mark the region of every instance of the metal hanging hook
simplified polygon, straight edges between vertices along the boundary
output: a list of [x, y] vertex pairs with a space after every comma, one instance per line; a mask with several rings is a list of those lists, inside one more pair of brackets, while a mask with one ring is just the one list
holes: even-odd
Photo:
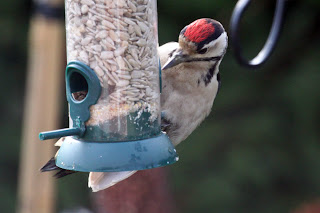
[[242, 65], [251, 68], [256, 68], [262, 65], [270, 56], [273, 51], [278, 40], [280, 34], [280, 30], [282, 25], [286, 0], [277, 0], [272, 26], [268, 37], [261, 51], [252, 60], [248, 60], [243, 57], [239, 39], [239, 26], [241, 18], [243, 14], [249, 5], [252, 0], [239, 0], [236, 5], [231, 18], [230, 26], [231, 44], [233, 48], [235, 56], [238, 62]]

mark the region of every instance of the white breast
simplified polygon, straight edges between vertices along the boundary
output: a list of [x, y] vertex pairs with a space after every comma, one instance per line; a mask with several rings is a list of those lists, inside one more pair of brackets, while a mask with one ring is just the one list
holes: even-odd
[[[174, 145], [178, 144], [189, 136], [197, 127], [210, 113], [218, 88], [218, 82], [215, 74], [208, 85], [200, 81], [203, 74], [207, 72], [208, 67], [201, 67], [202, 64], [186, 64], [182, 64], [175, 67], [162, 71], [162, 83], [161, 106], [161, 110], [165, 112], [165, 116], [173, 125], [167, 133]], [[171, 52], [180, 46], [175, 41], [161, 46], [159, 50], [161, 65], [163, 65], [168, 59]], [[215, 66], [217, 70], [219, 65]]]

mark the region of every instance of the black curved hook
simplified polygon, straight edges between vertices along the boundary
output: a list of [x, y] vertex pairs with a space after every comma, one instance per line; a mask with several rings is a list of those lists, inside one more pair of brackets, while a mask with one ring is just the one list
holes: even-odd
[[250, 0], [239, 0], [236, 5], [231, 18], [230, 26], [231, 44], [233, 47], [236, 59], [242, 65], [251, 68], [256, 68], [262, 65], [270, 56], [274, 49], [279, 37], [282, 25], [286, 0], [277, 0], [275, 12], [271, 29], [269, 35], [265, 44], [261, 51], [253, 59], [249, 61], [243, 57], [240, 44], [239, 37], [239, 26], [241, 18], [244, 12], [247, 8], [249, 6]]

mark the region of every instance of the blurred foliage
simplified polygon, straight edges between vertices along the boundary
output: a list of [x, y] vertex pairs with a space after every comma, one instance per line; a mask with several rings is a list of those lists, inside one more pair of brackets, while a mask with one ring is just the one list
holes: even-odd
[[[193, 212], [248, 213], [291, 212], [303, 203], [320, 198], [320, 134], [318, 130], [320, 122], [320, 100], [318, 85], [320, 74], [319, 70], [320, 64], [320, 31], [318, 25], [320, 21], [320, 4], [318, 0], [298, 1], [288, 1], [289, 5], [282, 33], [274, 54], [264, 66], [257, 70], [248, 70], [241, 67], [236, 63], [230, 47], [221, 65], [222, 87], [214, 104], [213, 110], [209, 117], [178, 149], [181, 161], [171, 167], [171, 183], [175, 199], [179, 212], [189, 213]], [[4, 146], [0, 160], [0, 183], [3, 196], [0, 202], [3, 212], [14, 212], [16, 198], [20, 139], [26, 76], [28, 27], [31, 11], [31, 1], [1, 1], [0, 25], [1, 29], [0, 51], [0, 90], [0, 109], [3, 113], [0, 119], [2, 142]], [[159, 22], [159, 41], [160, 45], [172, 40], [176, 40], [181, 29], [187, 24], [200, 17], [211, 17], [220, 21], [228, 31], [229, 20], [236, 1], [208, 0], [159, 0], [158, 4]], [[253, 1], [243, 20], [241, 28], [243, 46], [247, 57], [253, 57], [263, 45], [271, 25], [274, 7], [274, 2], [266, 1]], [[89, 207], [90, 203], [86, 175], [76, 176], [59, 181], [58, 209], [72, 208], [79, 205]]]

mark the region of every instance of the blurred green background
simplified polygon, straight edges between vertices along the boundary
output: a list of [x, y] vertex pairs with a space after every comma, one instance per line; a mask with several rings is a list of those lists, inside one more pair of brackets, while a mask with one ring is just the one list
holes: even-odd
[[[197, 212], [242, 213], [264, 213], [291, 212], [303, 203], [315, 201], [320, 197], [320, 99], [319, 91], [320, 73], [320, 1], [316, 0], [296, 1], [290, 0], [280, 40], [270, 60], [261, 69], [249, 70], [239, 66], [234, 59], [230, 46], [220, 68], [222, 86], [214, 104], [212, 112], [206, 120], [178, 149], [180, 161], [170, 167], [171, 186], [179, 212], [190, 213]], [[0, 107], [1, 113], [0, 132], [2, 144], [0, 163], [1, 212], [15, 212], [17, 183], [26, 76], [28, 32], [32, 1], [13, 0], [0, 2], [0, 73]], [[176, 41], [180, 30], [187, 24], [198, 18], [207, 17], [219, 20], [229, 33], [229, 21], [236, 1], [210, 0], [158, 0], [159, 38], [160, 45], [170, 41]], [[243, 20], [241, 28], [241, 36], [246, 57], [253, 57], [263, 45], [271, 25], [275, 1], [253, 1]], [[87, 174], [59, 180], [58, 211], [82, 206], [90, 209], [90, 199], [87, 187]], [[64, 121], [61, 126], [67, 125], [67, 111], [61, 117]]]

